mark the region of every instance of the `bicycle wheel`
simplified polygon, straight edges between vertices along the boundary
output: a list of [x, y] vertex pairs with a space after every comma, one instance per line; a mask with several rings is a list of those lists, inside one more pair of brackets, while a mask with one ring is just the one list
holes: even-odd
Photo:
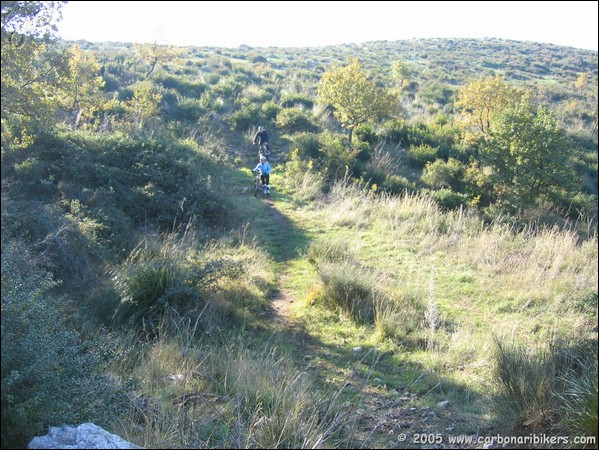
[[254, 196], [256, 197], [258, 192], [260, 188], [260, 181], [258, 180], [256, 180], [254, 184]]
[[269, 156], [270, 152], [267, 146], [265, 145], [261, 145], [259, 149], [259, 151], [260, 155], [267, 156]]

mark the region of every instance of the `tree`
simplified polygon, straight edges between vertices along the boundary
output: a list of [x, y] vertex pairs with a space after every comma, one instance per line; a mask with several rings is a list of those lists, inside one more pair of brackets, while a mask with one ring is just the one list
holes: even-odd
[[512, 87], [504, 80], [503, 76], [498, 75], [494, 77], [482, 77], [466, 85], [459, 91], [458, 98], [456, 105], [461, 111], [467, 128], [473, 127], [478, 130], [478, 134], [484, 136], [488, 134], [492, 116], [506, 108], [515, 106], [523, 96], [524, 92]]
[[141, 62], [141, 66], [145, 72], [143, 79], [148, 79], [154, 71], [158, 63], [165, 64], [169, 62], [175, 62], [179, 57], [179, 51], [176, 47], [160, 46], [156, 43], [152, 44], [134, 44], [133, 47], [137, 54], [137, 60]]
[[128, 103], [133, 112], [133, 119], [137, 130], [141, 130], [146, 120], [154, 116], [158, 113], [161, 99], [161, 95], [155, 92], [155, 88], [152, 82], [148, 80], [144, 80], [139, 82], [132, 86], [134, 94], [132, 100]]
[[401, 93], [410, 83], [415, 73], [415, 71], [411, 66], [406, 63], [402, 61], [396, 61], [392, 66], [392, 73], [393, 77], [396, 81], [396, 89], [398, 93]]
[[59, 87], [63, 94], [62, 99], [65, 109], [69, 112], [69, 116], [76, 127], [79, 126], [82, 115], [86, 110], [88, 112], [95, 107], [99, 106], [102, 99], [100, 95], [100, 89], [104, 86], [104, 81], [100, 75], [100, 65], [93, 54], [84, 52], [77, 44], [68, 49], [66, 53], [65, 70], [60, 79]]
[[499, 199], [515, 207], [522, 208], [537, 205], [540, 198], [551, 198], [552, 194], [571, 189], [575, 176], [569, 160], [572, 155], [572, 146], [568, 143], [564, 131], [559, 128], [556, 121], [546, 108], [535, 109], [530, 103], [522, 102], [515, 107], [507, 109], [493, 117], [490, 123], [489, 136], [483, 148], [481, 156], [487, 160], [494, 169], [495, 184]]
[[57, 80], [58, 54], [53, 52], [44, 38], [52, 37], [55, 27], [55, 22], [60, 15], [60, 9], [64, 2], [47, 2], [3, 1], [1, 5], [1, 94], [2, 144], [9, 140], [24, 143], [32, 133], [32, 129], [39, 125], [43, 126], [52, 120], [55, 109], [54, 87]]
[[61, 8], [67, 2], [63, 1], [1, 1], [1, 20], [2, 40], [4, 46], [5, 40], [12, 40], [13, 43], [22, 42], [24, 36], [29, 36], [37, 38], [52, 37], [56, 30], [56, 24], [61, 17]]
[[321, 103], [332, 106], [334, 110], [333, 114], [341, 123], [343, 127], [349, 130], [349, 145], [351, 145], [353, 131], [359, 124], [369, 121], [383, 118], [391, 113], [398, 100], [384, 89], [377, 87], [373, 81], [367, 79], [366, 73], [361, 69], [358, 59], [353, 59], [347, 66], [343, 67], [334, 66], [325, 72], [318, 87], [318, 96]]
[[599, 121], [597, 106], [598, 100], [598, 89], [596, 76], [592, 82], [589, 78], [589, 76], [586, 72], [582, 74], [580, 74], [575, 83], [575, 87], [582, 93], [586, 95], [590, 99], [591, 99], [589, 111], [589, 115], [593, 120], [593, 126], [592, 133], [596, 135], [597, 133]]

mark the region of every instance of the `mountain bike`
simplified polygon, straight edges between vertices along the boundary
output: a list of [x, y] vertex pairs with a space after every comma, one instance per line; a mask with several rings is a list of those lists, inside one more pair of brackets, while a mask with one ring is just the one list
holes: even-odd
[[264, 143], [262, 143], [258, 145], [258, 152], [259, 152], [258, 156], [259, 158], [262, 156], [268, 156], [270, 155], [270, 151], [268, 146]]
[[255, 197], [258, 193], [263, 187], [261, 180], [261, 172], [262, 171], [258, 170], [253, 172], [255, 176], [254, 179], [254, 189], [253, 191]]

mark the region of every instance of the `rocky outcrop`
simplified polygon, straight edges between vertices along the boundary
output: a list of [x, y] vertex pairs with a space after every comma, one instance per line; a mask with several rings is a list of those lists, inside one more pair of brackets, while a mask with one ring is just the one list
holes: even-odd
[[70, 426], [64, 425], [60, 427], [51, 427], [47, 435], [34, 438], [28, 445], [28, 449], [138, 449], [143, 448], [136, 445], [91, 423], [84, 423], [75, 428]]

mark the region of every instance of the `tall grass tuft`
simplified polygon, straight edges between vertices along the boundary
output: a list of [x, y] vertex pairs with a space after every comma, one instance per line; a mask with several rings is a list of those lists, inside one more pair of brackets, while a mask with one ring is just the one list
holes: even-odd
[[375, 305], [380, 293], [376, 286], [376, 275], [366, 268], [345, 261], [340, 263], [325, 262], [318, 265], [318, 272], [323, 284], [322, 299], [334, 308], [338, 308], [358, 323], [373, 323], [375, 316]]
[[[388, 296], [378, 298], [375, 307], [376, 312], [375, 325], [375, 333], [379, 339], [387, 338], [391, 338], [400, 342], [405, 345], [410, 343], [411, 335], [421, 330], [425, 322], [426, 307], [424, 300], [424, 294], [416, 288], [407, 288], [404, 286], [399, 286], [394, 289], [392, 294]], [[411, 347], [418, 346], [418, 338], [408, 346]]]
[[517, 344], [504, 343], [496, 339], [496, 372], [499, 389], [496, 403], [500, 414], [515, 429], [526, 428], [542, 432], [555, 429], [565, 432], [581, 433], [588, 436], [597, 436], [597, 359], [596, 340], [581, 340], [569, 342], [552, 336], [547, 343], [532, 350]]
[[320, 297], [326, 306], [338, 309], [351, 317], [359, 323], [373, 323], [375, 316], [375, 305], [381, 293], [377, 287], [378, 282], [376, 273], [359, 264], [353, 250], [354, 245], [345, 239], [334, 239], [317, 241], [308, 248], [307, 258], [317, 270], [322, 283], [322, 289]]
[[496, 373], [499, 389], [497, 404], [503, 418], [515, 428], [533, 428], [537, 430], [547, 430], [557, 410], [557, 404], [553, 388], [556, 377], [556, 362], [555, 355], [550, 348], [542, 347], [533, 351], [518, 344], [506, 343], [496, 340]]
[[436, 300], [435, 293], [435, 278], [436, 274], [434, 268], [431, 268], [431, 271], [429, 283], [429, 287], [428, 306], [426, 311], [425, 316], [429, 330], [427, 342], [427, 349], [432, 352], [434, 345], [435, 333], [438, 326], [440, 322], [439, 317]]
[[572, 435], [585, 436], [594, 436], [597, 440], [598, 436], [598, 369], [596, 347], [594, 352], [589, 352], [575, 357], [573, 367], [569, 368], [563, 376], [563, 390], [559, 395], [562, 405], [561, 426]]

